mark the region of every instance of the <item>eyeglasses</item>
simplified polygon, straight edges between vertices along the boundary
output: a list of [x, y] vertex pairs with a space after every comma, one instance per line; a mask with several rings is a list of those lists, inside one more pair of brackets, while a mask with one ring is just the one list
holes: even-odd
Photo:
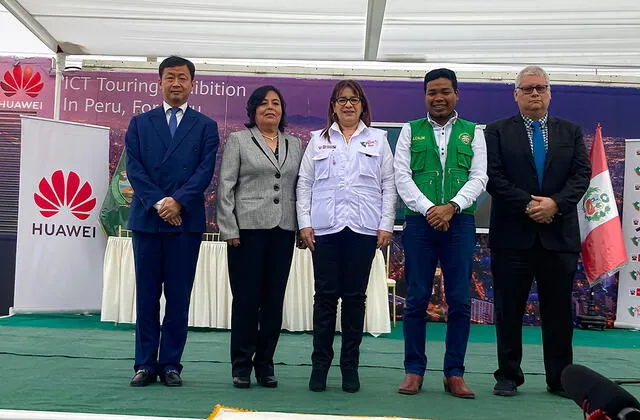
[[339, 97], [335, 99], [335, 102], [342, 106], [346, 105], [348, 101], [349, 102], [353, 105], [357, 105], [362, 100], [358, 97]]
[[535, 89], [538, 94], [540, 94], [545, 93], [548, 89], [549, 85], [536, 85], [532, 86], [516, 87], [520, 90], [525, 94], [529, 94], [533, 93], [534, 89]]

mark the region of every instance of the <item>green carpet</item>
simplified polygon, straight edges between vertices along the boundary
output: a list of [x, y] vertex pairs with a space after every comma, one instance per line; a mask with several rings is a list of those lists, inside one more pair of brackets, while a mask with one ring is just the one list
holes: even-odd
[[[524, 327], [525, 357], [523, 365], [527, 380], [515, 398], [495, 397], [490, 393], [494, 382], [492, 374], [496, 364], [493, 326], [473, 325], [467, 356], [466, 382], [477, 394], [476, 400], [463, 400], [451, 397], [442, 391], [441, 372], [445, 324], [429, 324], [428, 331], [429, 369], [422, 392], [414, 397], [396, 394], [396, 388], [403, 376], [402, 360], [403, 348], [401, 324], [383, 338], [365, 337], [361, 349], [361, 391], [355, 395], [341, 392], [339, 368], [332, 368], [326, 393], [311, 393], [307, 388], [310, 366], [311, 334], [283, 334], [278, 347], [276, 371], [281, 383], [277, 390], [254, 386], [247, 390], [234, 389], [230, 384], [229, 335], [228, 331], [191, 330], [184, 357], [184, 387], [172, 390], [159, 384], [140, 389], [127, 387], [131, 376], [134, 339], [132, 326], [100, 323], [98, 316], [42, 315], [22, 315], [0, 319], [0, 365], [5, 378], [0, 385], [0, 409], [38, 410], [205, 418], [216, 404], [253, 410], [351, 415], [394, 416], [448, 420], [477, 419], [580, 419], [581, 412], [574, 402], [547, 394], [545, 390], [539, 327]], [[640, 378], [640, 332], [609, 330], [602, 332], [577, 330], [575, 336], [575, 362], [585, 364], [613, 379]], [[627, 386], [631, 393], [640, 398], [640, 386]], [[339, 336], [335, 352], [339, 354]]]

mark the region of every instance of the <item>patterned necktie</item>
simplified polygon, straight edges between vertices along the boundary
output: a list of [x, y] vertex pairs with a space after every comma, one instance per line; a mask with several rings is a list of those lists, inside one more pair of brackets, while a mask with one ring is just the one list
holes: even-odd
[[533, 156], [538, 178], [538, 182], [540, 189], [542, 185], [544, 169], [546, 157], [546, 153], [543, 134], [540, 121], [534, 121], [530, 124], [533, 129], [532, 140]]
[[178, 107], [172, 107], [171, 109], [170, 107], [171, 114], [169, 120], [169, 128], [171, 136], [172, 140], [174, 136], [177, 128], [178, 123], [177, 122], [177, 112], [181, 109]]

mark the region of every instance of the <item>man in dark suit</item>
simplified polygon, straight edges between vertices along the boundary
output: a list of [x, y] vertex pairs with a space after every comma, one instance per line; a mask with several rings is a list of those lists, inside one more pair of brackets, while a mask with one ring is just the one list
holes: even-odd
[[540, 67], [530, 66], [523, 69], [516, 78], [514, 94], [520, 113], [512, 117], [489, 124], [485, 131], [488, 154], [488, 180], [487, 190], [492, 196], [492, 207], [489, 240], [492, 256], [491, 266], [493, 275], [497, 338], [498, 369], [494, 375], [497, 381], [493, 393], [502, 396], [513, 396], [525, 380], [520, 366], [522, 357], [522, 318], [533, 278], [536, 278], [542, 323], [542, 332], [547, 391], [566, 397], [560, 381], [562, 369], [572, 363], [572, 319], [571, 296], [579, 252], [581, 247], [576, 206], [588, 187], [591, 171], [581, 128], [574, 123], [549, 116], [548, 107], [552, 95], [547, 73]]
[[[188, 107], [187, 100], [192, 89], [195, 70], [194, 64], [183, 58], [173, 56], [164, 60], [159, 67], [159, 84], [164, 97], [163, 106], [133, 117], [128, 128], [125, 139], [127, 157], [126, 164], [127, 175], [135, 192], [127, 225], [133, 232], [133, 246], [136, 277], [136, 318], [135, 373], [130, 386], [145, 386], [156, 381], [158, 375], [167, 386], [182, 386], [180, 360], [186, 343], [189, 305], [202, 234], [205, 230], [204, 192], [211, 182], [219, 140], [217, 125], [212, 119]], [[165, 314], [161, 329], [159, 320], [160, 300], [163, 289], [166, 301]]]

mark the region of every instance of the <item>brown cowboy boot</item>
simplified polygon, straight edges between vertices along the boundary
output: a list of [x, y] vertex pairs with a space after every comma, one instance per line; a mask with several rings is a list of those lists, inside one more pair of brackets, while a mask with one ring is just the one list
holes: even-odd
[[407, 373], [403, 381], [399, 386], [398, 393], [409, 395], [413, 395], [417, 394], [422, 387], [423, 381], [423, 376], [415, 374]]
[[450, 393], [454, 396], [460, 398], [471, 399], [475, 398], [474, 392], [469, 389], [465, 383], [464, 379], [460, 376], [444, 377], [443, 380], [444, 388], [445, 392]]

